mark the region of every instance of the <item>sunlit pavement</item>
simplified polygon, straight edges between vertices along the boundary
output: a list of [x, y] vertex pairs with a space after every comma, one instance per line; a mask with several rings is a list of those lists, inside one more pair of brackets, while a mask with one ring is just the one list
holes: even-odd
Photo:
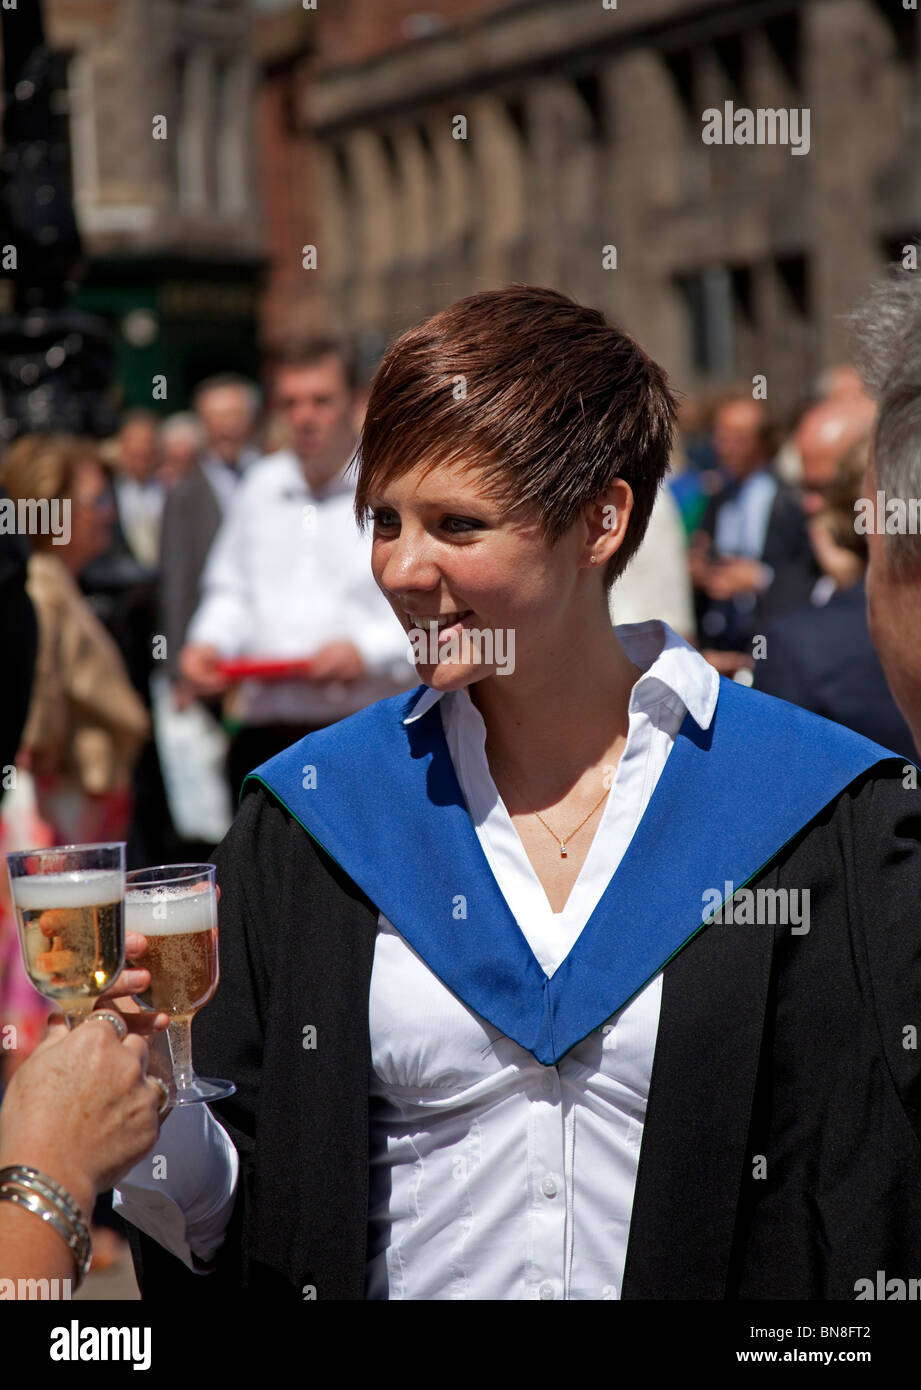
[[126, 1244], [124, 1255], [103, 1270], [90, 1272], [81, 1288], [74, 1296], [74, 1301], [138, 1301], [140, 1296], [134, 1273], [130, 1252]]

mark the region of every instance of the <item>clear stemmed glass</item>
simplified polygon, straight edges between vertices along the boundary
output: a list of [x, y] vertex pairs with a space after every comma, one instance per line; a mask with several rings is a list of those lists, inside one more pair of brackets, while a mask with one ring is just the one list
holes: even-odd
[[61, 1008], [70, 1029], [87, 1018], [102, 992], [118, 977], [124, 963], [125, 842], [73, 845], [11, 853], [6, 856], [14, 909], [16, 914], [25, 971], [36, 990]]
[[169, 1014], [168, 1038], [174, 1073], [176, 1105], [215, 1101], [233, 1094], [237, 1088], [232, 1081], [197, 1077], [191, 1057], [191, 1025], [193, 1016], [214, 996], [219, 980], [217, 905], [214, 864], [180, 864], [133, 870], [126, 875], [125, 908], [127, 930], [141, 933], [148, 939], [148, 954], [138, 963], [151, 972], [151, 986], [135, 999], [144, 1007]]

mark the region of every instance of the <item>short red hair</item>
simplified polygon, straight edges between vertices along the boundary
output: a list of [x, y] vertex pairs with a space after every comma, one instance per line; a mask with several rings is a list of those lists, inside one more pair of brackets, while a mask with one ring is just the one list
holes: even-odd
[[596, 500], [618, 476], [631, 486], [635, 502], [625, 540], [606, 568], [605, 583], [611, 585], [639, 548], [670, 460], [677, 407], [665, 373], [625, 332], [607, 322], [602, 313], [551, 289], [518, 283], [465, 297], [398, 337], [388, 348], [372, 381], [361, 436], [354, 512], [362, 529], [368, 524], [368, 497], [421, 462], [433, 467], [450, 464], [483, 473], [488, 493], [505, 508], [534, 508], [550, 544], [568, 531], [584, 506]]

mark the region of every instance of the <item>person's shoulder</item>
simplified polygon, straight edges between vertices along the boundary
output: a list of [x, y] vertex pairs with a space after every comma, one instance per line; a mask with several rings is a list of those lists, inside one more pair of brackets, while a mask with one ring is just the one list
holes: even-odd
[[298, 760], [302, 752], [322, 752], [339, 750], [348, 755], [366, 744], [370, 752], [376, 747], [382, 748], [380, 740], [389, 731], [396, 733], [424, 696], [429, 687], [422, 685], [369, 704], [356, 712], [309, 734], [268, 761], [270, 765], [281, 766]]
[[203, 461], [197, 460], [166, 492], [166, 504], [187, 501], [197, 496], [205, 489], [210, 489]]
[[799, 789], [814, 800], [817, 792], [822, 791], [830, 802], [851, 786], [868, 777], [890, 782], [893, 769], [907, 765], [904, 756], [841, 724], [764, 691], [740, 685], [721, 677], [721, 704], [725, 693], [729, 693], [730, 724], [739, 760], [750, 760], [751, 768], [770, 766], [779, 789], [794, 797]]
[[312, 843], [282, 799], [262, 779], [250, 778], [244, 784], [239, 805], [229, 830], [214, 855], [220, 877], [239, 873], [243, 865], [247, 876], [276, 879], [284, 865], [291, 862], [292, 855], [311, 847]]
[[812, 742], [856, 750], [868, 762], [887, 757], [898, 757], [896, 753], [845, 726], [782, 698], [722, 676], [720, 680], [721, 693], [731, 688], [733, 701], [739, 701], [735, 714], [746, 722], [763, 726], [766, 732], [795, 733], [805, 738], [804, 747], [810, 747]]
[[[10, 583], [21, 583], [24, 579], [30, 553], [30, 547], [27, 538], [15, 529], [4, 528], [0, 533], [0, 587]], [[0, 510], [8, 512], [17, 505], [0, 486]]]
[[260, 533], [264, 531], [266, 518], [273, 519], [274, 506], [280, 496], [299, 487], [302, 481], [296, 458], [290, 451], [283, 450], [260, 457], [247, 467], [236, 487], [228, 509], [223, 518], [223, 526], [248, 530], [254, 526]]
[[771, 481], [775, 492], [775, 502], [784, 505], [794, 505], [800, 509], [799, 495], [796, 488], [777, 473], [776, 469], [772, 468], [765, 471], [763, 476]]
[[362, 891], [347, 872], [306, 828], [286, 801], [283, 787], [273, 788], [261, 779], [251, 777], [244, 784], [239, 807], [229, 831], [214, 853], [218, 881], [231, 888], [240, 889], [261, 916], [267, 900], [274, 901], [286, 884], [299, 892], [344, 892], [349, 898], [366, 900]]
[[171, 528], [192, 522], [197, 519], [200, 500], [209, 486], [201, 462], [196, 462], [191, 469], [175, 482], [165, 493], [163, 517], [163, 526]]
[[403, 722], [412, 711], [417, 700], [428, 687], [422, 686], [373, 703], [349, 716], [308, 734], [249, 772], [244, 788], [260, 785], [284, 806], [297, 805], [309, 778], [322, 767], [324, 788], [338, 788], [347, 795], [359, 768], [380, 773], [385, 764], [400, 760], [410, 748], [411, 737]]
[[798, 493], [793, 486], [772, 472], [770, 477], [775, 486], [773, 501], [771, 507], [771, 514], [775, 521], [782, 520], [788, 524], [793, 524], [806, 530], [806, 519], [802, 509]]
[[[844, 815], [851, 821], [854, 843], [861, 853], [870, 853], [871, 844], [890, 845], [896, 826], [911, 822], [911, 839], [921, 839], [921, 770], [902, 754], [887, 748], [842, 725], [818, 715], [796, 708], [804, 730], [810, 730], [822, 738], [826, 760], [831, 763], [839, 755], [850, 768], [850, 774], [828, 803], [827, 813]], [[760, 692], [751, 692], [774, 704], [785, 705], [786, 702]]]
[[769, 646], [770, 638], [777, 635], [788, 637], [807, 633], [821, 626], [827, 618], [827, 605], [821, 606], [807, 602], [790, 608], [774, 617], [765, 625], [764, 634], [767, 646]]
[[921, 833], [921, 771], [915, 763], [893, 752], [889, 758], [870, 767], [846, 789], [854, 801], [859, 803], [866, 812], [869, 824], [878, 824], [884, 820], [901, 821], [907, 816], [917, 823], [912, 838], [918, 838]]
[[283, 449], [262, 455], [249, 464], [243, 473], [237, 488], [236, 497], [249, 496], [263, 492], [266, 486], [276, 482], [285, 483], [293, 481], [299, 483], [303, 481], [297, 458], [290, 449]]
[[830, 853], [856, 866], [857, 877], [875, 881], [879, 875], [902, 868], [921, 890], [921, 773], [913, 763], [893, 754], [891, 759], [874, 765], [855, 778], [836, 795], [809, 829], [820, 829]]
[[29, 558], [27, 568], [27, 590], [32, 598], [49, 605], [66, 606], [81, 598], [80, 592], [73, 578], [61, 559], [51, 551], [35, 550]]
[[318, 732], [324, 734], [367, 727], [384, 723], [399, 723], [410, 715], [429, 691], [428, 685], [420, 684], [413, 688], [368, 704], [361, 709]]

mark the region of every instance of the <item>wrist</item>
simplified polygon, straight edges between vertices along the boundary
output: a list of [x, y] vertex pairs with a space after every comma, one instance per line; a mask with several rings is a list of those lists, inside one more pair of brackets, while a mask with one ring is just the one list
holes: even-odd
[[66, 1157], [44, 1142], [24, 1136], [24, 1142], [0, 1146], [0, 1169], [11, 1166], [20, 1165], [37, 1169], [65, 1190], [79, 1209], [85, 1221], [89, 1223], [91, 1218], [96, 1196], [96, 1188], [88, 1174], [70, 1158]]
[[40, 1223], [44, 1231], [52, 1230], [64, 1243], [72, 1256], [77, 1287], [81, 1285], [90, 1268], [92, 1256], [91, 1238], [87, 1220], [76, 1204], [71, 1193], [44, 1171], [27, 1164], [14, 1164], [0, 1168], [0, 1205], [12, 1207], [28, 1214]]

